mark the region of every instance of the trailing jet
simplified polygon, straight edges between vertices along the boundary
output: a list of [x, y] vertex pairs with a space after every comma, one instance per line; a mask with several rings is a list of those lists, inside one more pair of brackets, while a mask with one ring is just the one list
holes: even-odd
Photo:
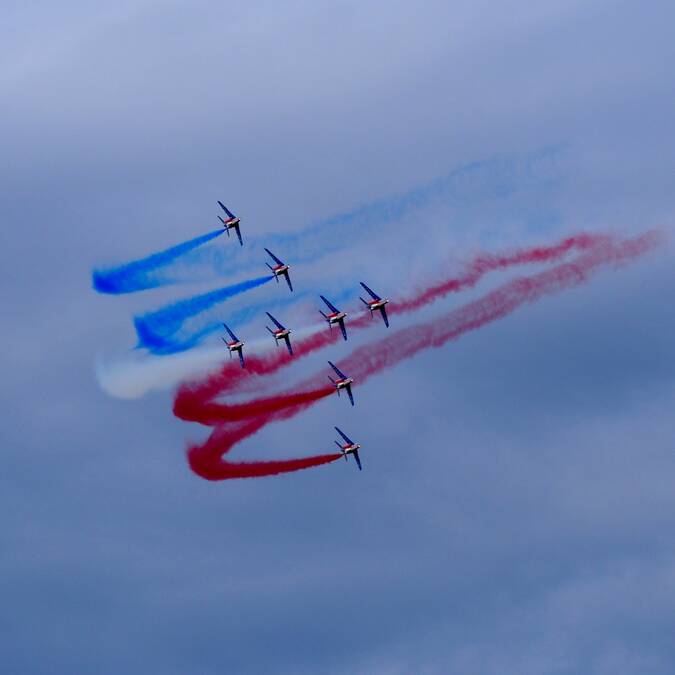
[[268, 312], [265, 312], [277, 327], [277, 329], [272, 329], [267, 326], [267, 329], [273, 336], [278, 347], [278, 341], [281, 339], [285, 340], [288, 351], [292, 356], [293, 352], [290, 340], [290, 336], [291, 330], [285, 327]]
[[360, 281], [360, 284], [366, 291], [370, 295], [372, 299], [367, 301], [362, 298], [359, 299], [367, 306], [373, 318], [373, 311], [379, 310], [380, 311], [386, 327], [389, 327], [389, 322], [385, 306], [390, 301], [386, 298], [382, 298], [373, 291], [364, 283]]
[[336, 389], [339, 397], [341, 388], [346, 390], [346, 391], [352, 406], [354, 406], [354, 400], [352, 392], [351, 385], [354, 381], [353, 378], [347, 376], [331, 362], [327, 361], [335, 372], [339, 379], [335, 380], [332, 377], [328, 376]]
[[234, 229], [242, 246], [243, 246], [243, 242], [240, 230], [240, 218], [236, 217], [223, 203], [218, 200], [218, 203], [225, 212], [227, 216], [227, 221], [218, 215], [219, 220], [222, 222], [229, 238], [230, 233], [230, 229]]
[[336, 441], [335, 441], [347, 461], [347, 455], [352, 454], [358, 466], [359, 470], [362, 470], [362, 467], [358, 451], [361, 448], [361, 444], [356, 444], [337, 427], [335, 427], [336, 431], [339, 433], [346, 443], [344, 445]]
[[227, 346], [231, 357], [233, 352], [238, 352], [240, 363], [242, 368], [246, 367], [245, 366], [243, 351], [244, 342], [240, 340], [229, 328], [224, 322], [223, 325], [225, 329], [231, 337], [231, 341], [226, 340], [226, 338], [220, 337]]
[[330, 328], [332, 329], [333, 324], [339, 324], [344, 340], [347, 340], [347, 335], [344, 320], [346, 316], [346, 313], [338, 310], [325, 296], [321, 295], [320, 296], [323, 301], [331, 311], [331, 313], [327, 314], [320, 310], [319, 311], [328, 323]]
[[288, 284], [290, 290], [293, 291], [293, 289], [289, 274], [289, 270], [290, 266], [284, 263], [269, 250], [270, 249], [265, 248], [266, 252], [270, 255], [277, 264], [273, 267], [268, 263], [266, 263], [272, 272], [276, 279], [278, 284], [280, 274], [284, 276]]

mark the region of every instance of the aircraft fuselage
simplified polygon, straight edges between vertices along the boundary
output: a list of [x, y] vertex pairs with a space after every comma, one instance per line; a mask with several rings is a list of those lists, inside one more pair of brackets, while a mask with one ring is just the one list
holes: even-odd
[[339, 390], [345, 388], [354, 382], [354, 378], [347, 378], [343, 379], [339, 379], [335, 381], [335, 387]]
[[244, 343], [241, 341], [235, 341], [233, 342], [229, 342], [228, 341], [227, 346], [231, 353], [232, 352], [237, 351], [243, 348]]
[[361, 448], [361, 444], [349, 444], [341, 445], [344, 454], [353, 454]]
[[288, 336], [290, 335], [291, 331], [290, 329], [279, 329], [274, 331], [274, 336], [276, 340], [283, 339]]
[[379, 300], [372, 300], [368, 302], [369, 307], [371, 311], [378, 310], [384, 307], [390, 301], [387, 299], [381, 299]]
[[338, 313], [334, 313], [326, 315], [327, 320], [331, 324], [337, 323], [342, 320], [347, 316], [345, 312], [336, 312]]
[[285, 273], [289, 270], [290, 266], [286, 264], [282, 265], [278, 265], [273, 267], [272, 270], [274, 275], [277, 276], [281, 275]]

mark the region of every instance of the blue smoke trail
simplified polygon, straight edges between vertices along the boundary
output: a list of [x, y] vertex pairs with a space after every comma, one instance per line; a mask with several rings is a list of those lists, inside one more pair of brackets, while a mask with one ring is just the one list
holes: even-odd
[[[470, 204], [483, 199], [503, 199], [514, 195], [526, 186], [550, 184], [555, 178], [557, 161], [561, 153], [561, 147], [554, 147], [520, 158], [499, 158], [465, 165], [442, 177], [397, 196], [383, 199], [319, 222], [294, 233], [271, 235], [264, 237], [247, 237], [245, 246], [208, 246], [197, 248], [208, 239], [191, 246], [189, 242], [156, 255], [104, 272], [94, 272], [94, 287], [102, 293], [125, 293], [183, 281], [206, 280], [250, 271], [267, 257], [261, 251], [264, 245], [291, 263], [311, 262], [349, 246], [354, 238], [362, 237], [395, 221], [413, 215], [417, 210], [437, 202], [443, 202], [461, 206]], [[171, 264], [179, 257], [185, 273], [179, 277], [176, 270], [165, 278], [160, 275], [148, 273]], [[207, 236], [215, 237], [223, 231], [219, 230]], [[144, 267], [150, 260], [150, 268]], [[171, 254], [178, 249], [178, 255]]]
[[[161, 335], [157, 335], [157, 331], [147, 331], [145, 324], [139, 331], [139, 321], [146, 317], [140, 317], [135, 320], [139, 341], [139, 347], [144, 347], [156, 355], [164, 355], [188, 350], [200, 344], [209, 336], [215, 333], [223, 333], [223, 318], [236, 331], [254, 318], [265, 317], [265, 311], [276, 311], [309, 298], [318, 299], [317, 293], [308, 291], [296, 291], [292, 294], [248, 305], [233, 311], [228, 311], [226, 318], [219, 312], [206, 311], [185, 321], [174, 331], [168, 331]], [[326, 291], [334, 302], [339, 305], [355, 295], [354, 289], [332, 289]], [[243, 340], [246, 336], [238, 335]]]
[[217, 237], [222, 234], [225, 230], [219, 229], [180, 244], [150, 256], [116, 267], [105, 269], [95, 269], [92, 274], [92, 285], [97, 292], [108, 294], [124, 294], [158, 287], [173, 283], [177, 280], [157, 275], [158, 271], [174, 262], [179, 258]]
[[271, 249], [286, 261], [293, 263], [308, 263], [351, 246], [355, 239], [367, 236], [393, 222], [411, 216], [416, 210], [441, 202], [462, 206], [486, 199], [503, 199], [514, 195], [525, 186], [547, 184], [555, 173], [555, 167], [561, 148], [551, 147], [522, 158], [499, 158], [465, 165], [441, 177], [399, 195], [383, 199], [319, 222], [296, 232], [249, 238], [243, 252], [231, 247], [206, 247], [187, 256], [186, 264], [209, 269], [215, 274], [223, 275], [244, 272], [259, 263], [258, 250], [264, 246]]
[[223, 301], [269, 282], [275, 277], [267, 275], [203, 294], [195, 296], [170, 304], [160, 309], [134, 318], [134, 324], [139, 341], [137, 346], [146, 348], [154, 354], [166, 354], [185, 350], [195, 344], [211, 331], [204, 328], [192, 332], [186, 337], [181, 338], [181, 332], [191, 319], [207, 311]]

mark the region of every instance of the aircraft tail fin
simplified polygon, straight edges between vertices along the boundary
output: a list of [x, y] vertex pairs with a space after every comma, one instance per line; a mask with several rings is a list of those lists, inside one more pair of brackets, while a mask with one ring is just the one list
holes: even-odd
[[373, 311], [369, 303], [361, 297], [359, 295], [359, 298], [366, 306], [370, 312], [371, 316], [372, 319], [373, 317]]
[[334, 441], [340, 450], [340, 451], [343, 455], [345, 459], [346, 462], [347, 460], [347, 454], [344, 450], [343, 448], [338, 441]]

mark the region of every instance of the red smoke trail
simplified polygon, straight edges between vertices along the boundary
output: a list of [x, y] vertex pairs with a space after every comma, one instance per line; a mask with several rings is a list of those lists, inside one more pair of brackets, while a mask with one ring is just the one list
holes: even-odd
[[[619, 243], [607, 241], [575, 260], [538, 274], [513, 280], [479, 299], [432, 321], [403, 329], [373, 344], [359, 347], [339, 365], [362, 382], [373, 375], [406, 359], [427, 348], [438, 347], [468, 332], [475, 330], [509, 314], [525, 304], [537, 301], [543, 297], [584, 283], [592, 274], [603, 266], [624, 264], [655, 247], [661, 240], [659, 233], [651, 232]], [[267, 475], [306, 468], [338, 459], [340, 454], [316, 456], [302, 459], [273, 462], [228, 463], [223, 457], [238, 442], [250, 436], [271, 422], [292, 417], [333, 391], [314, 389], [308, 391], [252, 401], [242, 405], [261, 412], [259, 416], [246, 423], [232, 420], [242, 418], [241, 406], [210, 405], [205, 416], [211, 423], [221, 422], [204, 445], [193, 445], [189, 450], [190, 467], [199, 475], [210, 480], [220, 480], [228, 478]], [[189, 400], [189, 396], [181, 402], [183, 419], [193, 419], [200, 416], [198, 408], [204, 399]], [[191, 405], [195, 406], [192, 418], [188, 414]], [[233, 409], [238, 417], [231, 417]]]
[[486, 275], [490, 272], [498, 270], [503, 270], [516, 266], [549, 262], [559, 260], [572, 250], [587, 251], [599, 246], [605, 245], [611, 242], [611, 238], [606, 235], [579, 234], [568, 238], [554, 245], [546, 247], [535, 247], [514, 252], [509, 254], [497, 255], [484, 254], [477, 257], [467, 266], [467, 270], [464, 275], [427, 288], [415, 297], [392, 304], [391, 314], [410, 312], [420, 308], [450, 293], [473, 287]]
[[334, 392], [334, 388], [325, 386], [302, 391], [277, 395], [264, 398], [259, 398], [246, 403], [229, 405], [223, 403], [209, 402], [186, 395], [177, 395], [175, 400], [173, 409], [175, 416], [186, 421], [192, 421], [211, 426], [216, 425], [224, 421], [233, 422], [269, 415], [283, 409], [310, 404], [329, 396]]
[[290, 398], [282, 395], [278, 397], [279, 401], [277, 405], [268, 406], [269, 411], [253, 419], [242, 421], [232, 421], [216, 426], [209, 438], [204, 444], [191, 446], [188, 450], [188, 460], [193, 472], [208, 480], [223, 480], [233, 478], [260, 477], [296, 471], [328, 463], [342, 457], [342, 453], [333, 453], [286, 460], [243, 462], [230, 462], [223, 458], [236, 444], [249, 437], [271, 422], [290, 418], [300, 413], [316, 401], [330, 394], [333, 390], [324, 390], [319, 394], [291, 404]]
[[257, 420], [224, 425], [215, 429], [206, 443], [188, 448], [188, 461], [193, 472], [205, 479], [215, 481], [238, 478], [260, 477], [296, 471], [326, 464], [342, 457], [340, 453], [327, 454], [287, 460], [243, 462], [231, 462], [223, 458], [234, 445], [255, 433], [270, 421], [266, 418]]
[[[522, 265], [550, 262], [560, 259], [573, 250], [586, 251], [609, 243], [613, 240], [607, 235], [595, 235], [582, 233], [565, 239], [554, 245], [529, 248], [502, 255], [483, 254], [476, 257], [468, 266], [465, 274], [424, 289], [414, 297], [389, 304], [389, 314], [401, 314], [414, 311], [450, 293], [473, 287], [489, 272]], [[338, 328], [318, 333], [295, 343], [293, 357], [285, 351], [263, 356], [247, 356], [246, 368], [242, 369], [235, 363], [224, 365], [220, 371], [198, 384], [186, 384], [181, 387], [177, 396], [181, 400], [186, 397], [207, 401], [220, 393], [234, 391], [243, 380], [251, 377], [272, 374], [295, 360], [309, 355], [341, 339]], [[360, 310], [356, 318], [347, 320], [348, 331], [363, 329], [371, 324], [369, 314]]]
[[593, 273], [607, 265], [617, 266], [629, 262], [654, 248], [662, 239], [662, 234], [650, 232], [637, 237], [613, 244], [608, 240], [590, 252], [576, 259], [535, 275], [515, 279], [480, 298], [427, 323], [408, 327], [371, 345], [365, 345], [357, 349], [341, 362], [345, 370], [359, 382], [363, 382], [369, 377], [406, 359], [427, 348], [438, 348], [450, 341], [508, 315], [524, 305], [535, 302], [544, 297], [585, 283]]

